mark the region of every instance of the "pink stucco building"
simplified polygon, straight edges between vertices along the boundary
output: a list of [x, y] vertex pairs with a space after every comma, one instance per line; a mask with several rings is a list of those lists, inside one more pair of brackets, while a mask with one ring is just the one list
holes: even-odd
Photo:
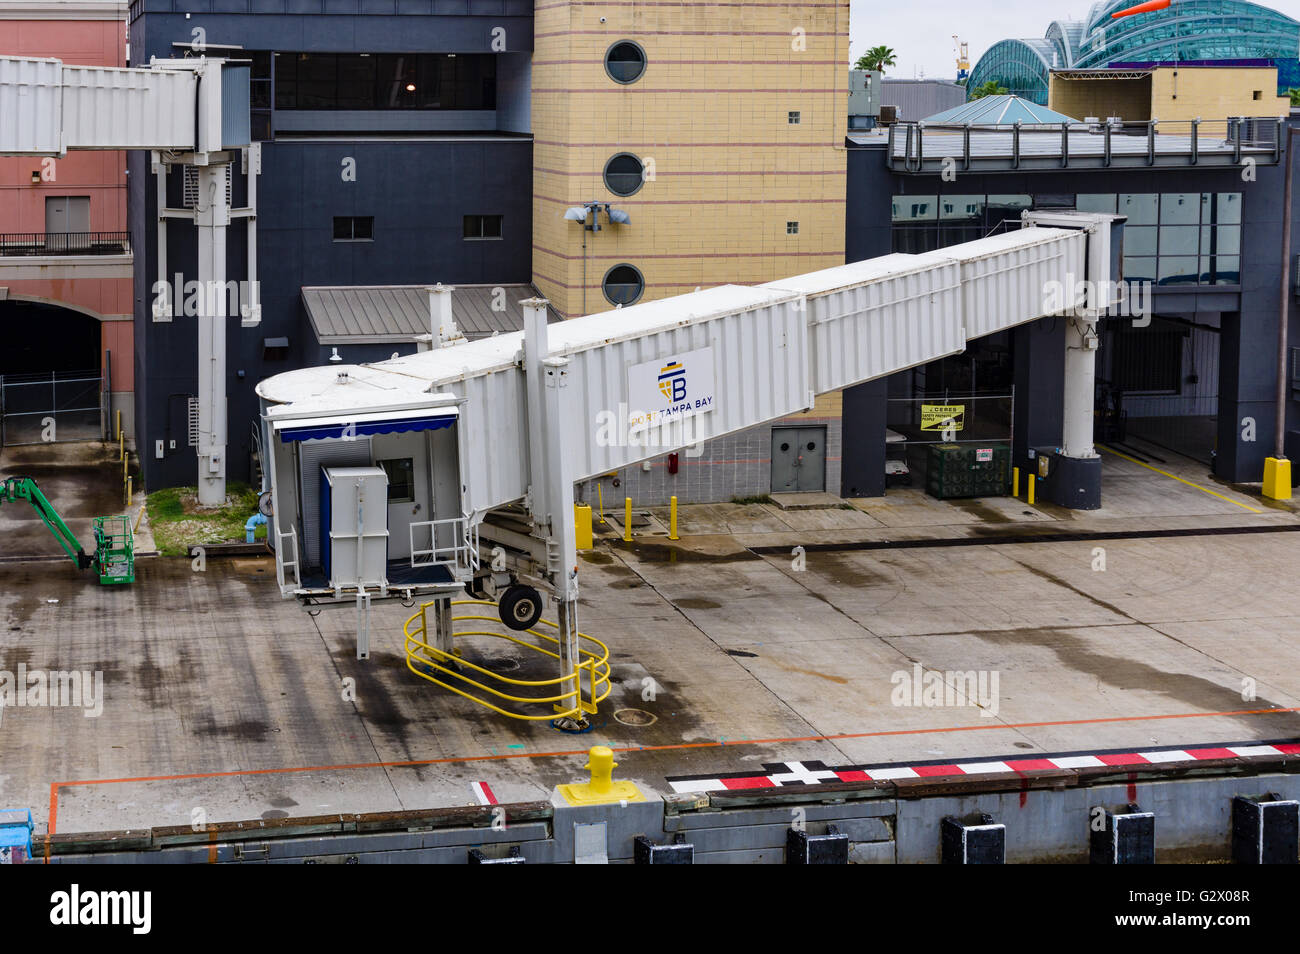
[[[0, 374], [12, 383], [35, 375], [97, 372], [103, 376], [102, 389], [110, 391], [109, 412], [121, 410], [130, 435], [133, 400], [132, 253], [128, 242], [126, 156], [122, 151], [77, 151], [59, 159], [32, 157], [0, 157], [0, 327], [4, 335], [0, 356]], [[53, 57], [74, 65], [125, 66], [127, 3], [104, 0], [0, 0], [0, 55]], [[91, 383], [65, 389], [57, 401], [71, 400], [79, 405], [90, 399]]]

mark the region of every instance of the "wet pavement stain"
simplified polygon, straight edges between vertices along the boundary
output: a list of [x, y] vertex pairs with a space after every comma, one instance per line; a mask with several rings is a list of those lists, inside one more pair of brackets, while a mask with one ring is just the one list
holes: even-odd
[[[1019, 629], [971, 631], [970, 635], [995, 645], [1037, 646], [1052, 651], [1063, 669], [1094, 676], [1099, 684], [1118, 690], [1159, 693], [1200, 711], [1221, 712], [1277, 708], [1278, 705], [1261, 698], [1243, 704], [1240, 687], [1221, 684], [1205, 677], [1160, 668], [1124, 655], [1101, 652], [1091, 645], [1089, 640], [1056, 628], [1017, 628]], [[1249, 730], [1247, 738], [1258, 732], [1259, 718], [1243, 716], [1238, 718]], [[1300, 717], [1291, 713], [1288, 721], [1293, 732]], [[1237, 674], [1228, 672], [1225, 665], [1225, 678], [1235, 679]]]
[[252, 742], [265, 742], [272, 731], [278, 731], [265, 722], [256, 720], [247, 720], [226, 725], [217, 725], [210, 716], [200, 722], [196, 723], [195, 729], [199, 734], [210, 737], [223, 737]]
[[753, 561], [761, 558], [747, 549], [737, 548], [720, 553], [714, 553], [690, 549], [667, 543], [634, 542], [631, 545], [619, 542], [619, 548], [625, 552], [629, 551], [642, 561], [652, 563], [693, 563], [720, 564]]
[[[723, 606], [716, 601], [703, 598], [679, 598], [673, 602], [677, 607], [687, 609], [717, 609]], [[646, 604], [649, 605], [657, 605], [655, 604]]]
[[806, 559], [806, 568], [809, 573], [832, 582], [854, 587], [899, 586], [898, 581], [891, 572], [876, 572], [871, 568], [880, 562], [866, 557], [830, 552], [821, 552], [808, 555]]
[[1006, 514], [998, 510], [978, 499], [967, 498], [963, 499], [958, 498], [945, 501], [950, 505], [986, 523], [1005, 524], [1011, 522], [1011, 518]]

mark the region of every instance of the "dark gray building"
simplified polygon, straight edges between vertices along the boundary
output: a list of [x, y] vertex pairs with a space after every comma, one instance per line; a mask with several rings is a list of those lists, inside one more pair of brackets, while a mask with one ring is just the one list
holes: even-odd
[[[261, 143], [261, 174], [257, 184], [258, 260], [262, 321], [256, 328], [227, 321], [229, 427], [228, 474], [233, 480], [250, 479], [256, 382], [286, 369], [323, 361], [322, 348], [302, 297], [303, 287], [452, 284], [525, 285], [531, 280], [532, 146], [529, 128], [529, 67], [533, 33], [532, 4], [527, 0], [143, 0], [130, 6], [130, 63], [205, 53], [250, 61], [253, 138]], [[129, 156], [131, 237], [137, 258], [135, 277], [136, 436], [148, 487], [193, 483], [194, 457], [187, 445], [187, 399], [196, 392], [196, 322], [182, 318], [162, 324], [151, 319], [152, 286], [157, 275], [156, 202], [148, 153]], [[195, 277], [195, 230], [182, 226], [167, 229], [166, 272]], [[229, 229], [228, 279], [245, 280], [246, 234], [238, 221]], [[413, 351], [415, 343], [384, 341], [342, 356], [351, 362]], [[168, 207], [192, 203], [179, 170], [170, 175]], [[232, 179], [232, 206], [246, 203], [246, 180], [237, 161]]]
[[[944, 130], [895, 127], [892, 135], [853, 134], [849, 140], [847, 259], [856, 261], [891, 252], [926, 252], [1016, 226], [1023, 209], [1073, 209], [1126, 214], [1124, 271], [1134, 291], [1129, 304], [1147, 309], [1149, 315], [1104, 320], [1097, 369], [1097, 439], [1139, 447], [1156, 457], [1162, 448], [1203, 461], [1224, 481], [1259, 482], [1266, 458], [1273, 455], [1284, 162], [1278, 123], [1242, 123], [1216, 153], [1203, 138], [1194, 148], [1186, 136], [1150, 138], [1075, 127], [1072, 131]], [[852, 389], [844, 394], [843, 494], [873, 496], [884, 491], [885, 436], [892, 409], [908, 400], [980, 393], [1014, 393], [1014, 463], [1029, 468], [1031, 449], [1051, 448], [1060, 443], [1064, 322], [1042, 320], [975, 343], [965, 354]], [[1300, 373], [1291, 350], [1287, 456], [1300, 455]], [[1300, 345], [1295, 287], [1288, 292], [1291, 342]]]

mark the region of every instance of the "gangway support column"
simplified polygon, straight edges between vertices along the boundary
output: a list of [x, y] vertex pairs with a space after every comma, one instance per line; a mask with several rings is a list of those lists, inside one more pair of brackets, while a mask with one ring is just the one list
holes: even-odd
[[[544, 299], [524, 300], [524, 348], [530, 448], [530, 502], [535, 534], [546, 542], [546, 574], [556, 603], [561, 677], [574, 677], [564, 685], [564, 691], [578, 691], [572, 700], [560, 706], [564, 709], [578, 708], [583, 700], [578, 639], [577, 606], [578, 593], [572, 457], [565, 445], [565, 422], [581, 418], [581, 410], [570, 407], [569, 360], [550, 357], [547, 328], [548, 302]], [[570, 718], [575, 727], [586, 727], [582, 711]]]
[[226, 181], [227, 162], [198, 165], [198, 197], [196, 213], [198, 240], [198, 281], [199, 287], [198, 346], [199, 356], [198, 379], [199, 390], [198, 499], [202, 506], [223, 506], [226, 501], [226, 318], [228, 297], [226, 291], [226, 243], [230, 212]]
[[1086, 510], [1100, 509], [1101, 500], [1101, 461], [1094, 444], [1095, 367], [1098, 345], [1097, 318], [1082, 312], [1066, 319], [1063, 382], [1063, 425], [1061, 454], [1055, 462], [1057, 473], [1049, 475], [1056, 503], [1073, 509]]
[[1063, 371], [1062, 430], [1060, 446], [1049, 459], [1043, 496], [1059, 506], [1080, 510], [1095, 510], [1101, 508], [1101, 460], [1094, 447], [1095, 365], [1099, 345], [1098, 322], [1121, 304], [1124, 215], [1081, 215], [1075, 212], [1047, 210], [1024, 212], [1022, 222], [1026, 228], [1041, 227], [1083, 230], [1087, 237], [1083, 258], [1074, 265], [1082, 270], [1044, 287], [1045, 299], [1055, 303], [1046, 313], [1066, 322]]

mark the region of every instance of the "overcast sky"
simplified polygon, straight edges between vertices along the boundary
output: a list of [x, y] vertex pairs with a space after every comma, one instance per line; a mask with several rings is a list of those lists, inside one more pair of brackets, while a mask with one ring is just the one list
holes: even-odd
[[[851, 0], [851, 58], [855, 61], [867, 48], [884, 43], [896, 51], [897, 65], [886, 74], [903, 78], [926, 77], [955, 78], [956, 62], [952, 33], [969, 43], [972, 68], [989, 46], [1004, 38], [1043, 37], [1052, 19], [1083, 19], [1093, 0]], [[1263, 0], [1263, 4], [1300, 20], [1300, 0]]]

